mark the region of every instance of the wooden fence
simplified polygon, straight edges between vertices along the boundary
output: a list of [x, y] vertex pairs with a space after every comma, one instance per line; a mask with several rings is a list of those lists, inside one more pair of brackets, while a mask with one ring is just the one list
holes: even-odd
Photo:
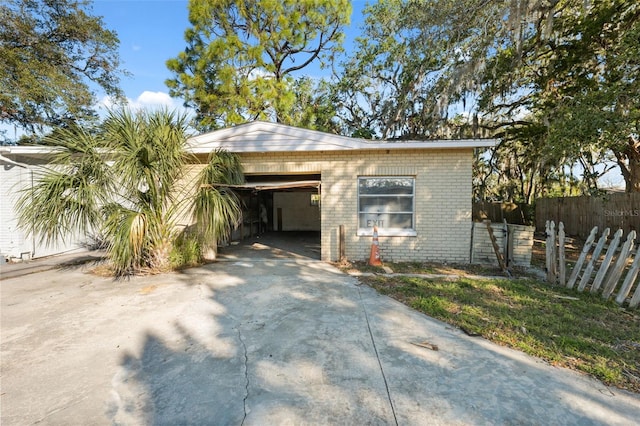
[[640, 303], [640, 285], [636, 284], [640, 265], [640, 247], [634, 251], [636, 232], [631, 230], [623, 242], [623, 230], [619, 229], [608, 243], [610, 229], [606, 227], [596, 242], [598, 227], [593, 227], [585, 243], [581, 253], [568, 279], [566, 273], [566, 265], [564, 241], [565, 237], [564, 224], [560, 222], [556, 233], [554, 221], [546, 221], [546, 258], [547, 280], [552, 283], [576, 289], [581, 293], [587, 289], [592, 293], [600, 293], [605, 300], [616, 294], [615, 300], [620, 306], [627, 302], [630, 308], [636, 308]]
[[545, 231], [546, 220], [552, 220], [556, 223], [564, 222], [566, 234], [584, 239], [588, 237], [592, 228], [596, 226], [601, 230], [606, 228], [615, 229], [622, 229], [626, 235], [632, 230], [640, 233], [640, 193], [616, 193], [599, 196], [564, 197], [560, 198], [542, 198], [536, 200], [535, 213], [536, 231], [541, 232]]
[[523, 203], [497, 202], [481, 201], [472, 203], [472, 219], [476, 222], [481, 222], [485, 220], [489, 220], [494, 223], [502, 223], [505, 219], [509, 224], [530, 225], [533, 223], [533, 212], [530, 205]]

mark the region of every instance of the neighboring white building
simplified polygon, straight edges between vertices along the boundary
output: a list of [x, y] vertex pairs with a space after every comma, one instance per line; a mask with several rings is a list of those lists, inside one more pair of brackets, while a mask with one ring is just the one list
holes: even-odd
[[24, 259], [42, 257], [86, 249], [86, 238], [82, 238], [70, 236], [63, 241], [58, 241], [49, 245], [43, 243], [35, 236], [27, 235], [19, 229], [15, 209], [15, 204], [22, 190], [30, 187], [35, 180], [34, 169], [47, 164], [54, 148], [33, 146], [0, 146], [0, 255], [7, 259], [13, 258]]

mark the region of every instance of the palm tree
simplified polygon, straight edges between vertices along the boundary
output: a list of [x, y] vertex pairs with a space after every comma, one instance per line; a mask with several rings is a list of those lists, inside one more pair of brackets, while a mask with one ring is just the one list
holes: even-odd
[[196, 192], [192, 207], [192, 216], [195, 223], [196, 234], [200, 236], [204, 258], [213, 260], [216, 256], [217, 243], [221, 240], [229, 237], [233, 225], [237, 225], [241, 217], [240, 201], [230, 187], [231, 186], [243, 183], [244, 179], [239, 157], [224, 150], [218, 149], [210, 154], [206, 165], [201, 171], [197, 180]]
[[112, 173], [107, 165], [98, 139], [95, 133], [91, 133], [81, 128], [72, 127], [55, 131], [44, 139], [45, 144], [57, 147], [49, 160], [50, 167], [44, 166], [32, 169], [36, 181], [35, 185], [23, 191], [16, 205], [20, 227], [31, 234], [39, 236], [42, 242], [49, 244], [62, 239], [66, 236], [78, 231], [85, 235], [91, 234], [98, 230], [102, 219], [100, 208], [108, 202], [110, 193], [114, 191]]
[[84, 234], [97, 233], [103, 236], [107, 243], [107, 253], [117, 276], [135, 273], [145, 270], [167, 270], [170, 266], [170, 256], [177, 233], [176, 219], [185, 207], [198, 222], [195, 227], [203, 244], [215, 245], [216, 241], [226, 236], [240, 217], [239, 200], [229, 188], [217, 185], [241, 183], [243, 178], [238, 157], [223, 150], [214, 152], [196, 180], [194, 191], [185, 180], [185, 167], [193, 158], [186, 151], [187, 121], [185, 116], [166, 111], [142, 112], [134, 114], [126, 109], [111, 113], [95, 132], [74, 128], [54, 132], [45, 142], [60, 147], [51, 160], [52, 167], [45, 169], [35, 185], [24, 191], [18, 202], [18, 213], [21, 227], [49, 243], [76, 230]]
[[182, 175], [186, 161], [185, 145], [186, 137], [186, 118], [166, 111], [144, 112], [134, 115], [123, 109], [118, 113], [111, 114], [103, 124], [101, 136], [109, 153], [113, 156], [112, 172], [116, 177], [119, 188], [109, 204], [105, 205], [105, 234], [109, 236], [109, 253], [117, 272], [121, 274], [146, 268], [165, 270], [169, 268], [169, 260], [175, 228], [173, 220], [176, 203], [176, 186]]

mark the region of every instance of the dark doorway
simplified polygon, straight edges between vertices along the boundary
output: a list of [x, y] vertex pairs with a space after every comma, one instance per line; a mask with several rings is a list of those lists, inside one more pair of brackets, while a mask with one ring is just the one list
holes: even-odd
[[296, 175], [246, 175], [246, 184], [234, 188], [241, 196], [243, 207], [243, 219], [240, 227], [232, 236], [232, 241], [239, 241], [269, 232], [286, 232], [319, 233], [321, 229], [320, 216], [320, 174], [298, 174]]

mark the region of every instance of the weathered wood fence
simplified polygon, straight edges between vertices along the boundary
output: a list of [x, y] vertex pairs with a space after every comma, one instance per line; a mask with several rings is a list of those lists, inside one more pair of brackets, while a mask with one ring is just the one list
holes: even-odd
[[[624, 231], [620, 228], [609, 242], [608, 238], [611, 230], [606, 227], [596, 242], [598, 227], [593, 227], [573, 268], [568, 280], [566, 275], [565, 242], [565, 233], [563, 221], [559, 223], [556, 231], [554, 221], [546, 221], [546, 258], [547, 280], [552, 283], [576, 289], [581, 293], [587, 289], [592, 293], [600, 293], [605, 300], [617, 292], [614, 300], [621, 305], [627, 302], [630, 308], [636, 308], [640, 303], [640, 285], [636, 284], [640, 265], [640, 247], [634, 251], [636, 232], [631, 229], [623, 243]], [[604, 259], [601, 255], [606, 248]], [[622, 281], [625, 270], [626, 274]]]
[[485, 220], [489, 220], [494, 223], [500, 223], [505, 220], [510, 224], [527, 225], [531, 225], [533, 221], [533, 210], [530, 205], [523, 203], [497, 202], [480, 201], [472, 203], [472, 221], [481, 222]]
[[561, 222], [565, 223], [565, 233], [569, 235], [586, 239], [595, 225], [600, 229], [622, 229], [625, 234], [633, 230], [640, 233], [640, 193], [615, 193], [598, 196], [564, 197], [556, 198], [541, 198], [536, 200], [535, 211], [535, 222], [537, 232], [544, 232], [546, 220], [552, 220], [557, 224]]

